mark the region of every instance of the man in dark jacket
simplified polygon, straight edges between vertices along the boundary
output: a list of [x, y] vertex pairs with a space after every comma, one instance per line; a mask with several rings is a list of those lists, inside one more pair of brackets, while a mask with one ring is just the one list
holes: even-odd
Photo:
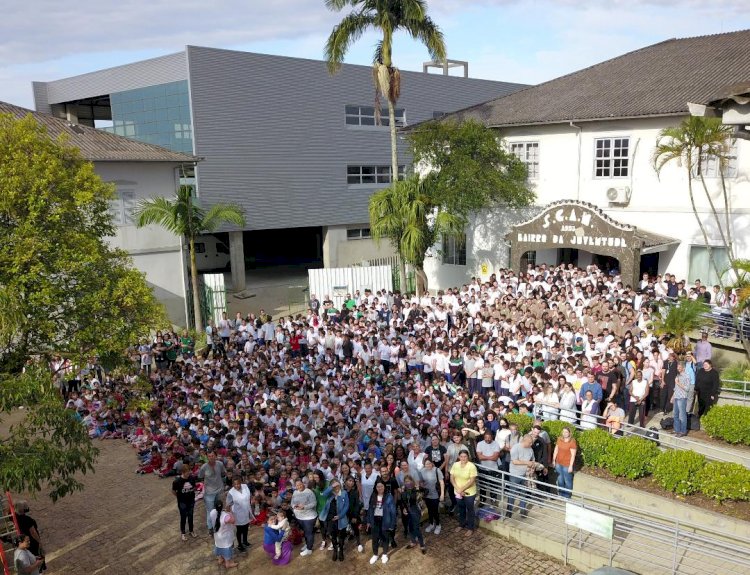
[[695, 392], [698, 398], [698, 403], [699, 407], [698, 416], [701, 417], [711, 409], [717, 403], [720, 389], [720, 380], [718, 371], [714, 369], [711, 360], [704, 360], [701, 369], [697, 370], [695, 382]]

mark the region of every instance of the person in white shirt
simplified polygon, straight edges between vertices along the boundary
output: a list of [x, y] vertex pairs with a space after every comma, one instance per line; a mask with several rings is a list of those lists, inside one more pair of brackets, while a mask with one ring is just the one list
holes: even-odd
[[227, 504], [232, 510], [235, 519], [236, 533], [238, 545], [238, 551], [243, 552], [249, 547], [248, 536], [249, 525], [252, 518], [250, 499], [251, 494], [247, 485], [242, 483], [239, 477], [233, 478], [233, 486], [227, 494]]
[[498, 462], [501, 452], [501, 447], [493, 440], [493, 433], [490, 429], [486, 429], [483, 435], [483, 440], [476, 444], [476, 448], [477, 458], [482, 466], [484, 465], [494, 469], [498, 467]]

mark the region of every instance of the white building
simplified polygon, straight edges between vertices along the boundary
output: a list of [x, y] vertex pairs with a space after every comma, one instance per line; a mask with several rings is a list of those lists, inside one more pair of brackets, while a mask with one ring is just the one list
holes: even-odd
[[65, 134], [69, 145], [78, 148], [85, 159], [93, 162], [96, 172], [103, 180], [116, 186], [116, 197], [111, 203], [111, 210], [118, 233], [109, 240], [113, 246], [127, 251], [132, 257], [135, 267], [144, 273], [157, 298], [164, 304], [171, 320], [177, 325], [186, 325], [186, 268], [180, 239], [157, 225], [139, 229], [135, 226], [133, 212], [139, 198], [170, 197], [174, 196], [178, 180], [178, 168], [183, 165], [193, 165], [198, 160], [191, 155], [171, 151], [161, 147], [129, 139], [93, 128], [71, 123], [63, 119], [0, 102], [0, 114], [8, 114], [20, 118], [31, 115], [44, 127], [53, 139]]
[[[425, 262], [431, 289], [463, 284], [469, 277], [507, 266], [524, 270], [526, 262], [555, 264], [569, 261], [582, 267], [593, 262], [625, 269], [624, 258], [632, 257], [630, 273], [637, 278], [640, 271], [655, 273], [671, 272], [688, 281], [716, 282], [716, 270], [710, 269], [704, 239], [690, 204], [686, 168], [670, 161], [658, 175], [654, 167], [654, 153], [660, 130], [677, 125], [689, 114], [688, 103], [709, 103], [728, 85], [750, 81], [750, 30], [662, 42], [545, 83], [450, 115], [453, 120], [475, 119], [497, 129], [512, 151], [528, 164], [530, 180], [537, 194], [536, 207], [522, 211], [496, 211], [479, 214], [470, 228], [464, 249], [451, 245]], [[732, 149], [733, 158], [724, 173], [736, 256], [750, 258], [750, 141], [736, 139]], [[625, 233], [634, 232], [636, 245], [616, 249], [605, 240], [588, 242], [589, 230], [581, 226], [581, 216], [598, 218], [600, 211]], [[696, 206], [718, 260], [726, 261], [725, 250], [700, 181], [694, 178]], [[545, 234], [544, 217], [514, 232], [513, 227], [557, 202], [546, 215], [568, 219], [570, 209], [576, 209], [577, 222], [559, 222], [563, 233]], [[712, 199], [722, 219], [726, 214], [716, 162], [709, 159], [704, 174]], [[511, 262], [511, 244], [518, 243]], [[614, 237], [610, 243], [625, 242]]]

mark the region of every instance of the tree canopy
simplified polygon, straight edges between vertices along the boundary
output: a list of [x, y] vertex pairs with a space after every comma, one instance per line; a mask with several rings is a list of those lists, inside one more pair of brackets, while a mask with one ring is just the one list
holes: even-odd
[[370, 198], [369, 209], [371, 233], [376, 240], [388, 238], [397, 250], [402, 260], [413, 266], [417, 274], [418, 291], [427, 290], [427, 280], [423, 267], [429, 249], [446, 236], [462, 240], [470, 215], [482, 209], [502, 206], [512, 208], [527, 206], [533, 202], [535, 196], [527, 181], [527, 169], [523, 163], [505, 149], [499, 137], [493, 130], [473, 121], [461, 123], [433, 121], [418, 126], [408, 133], [416, 168], [421, 175], [414, 175], [390, 188], [378, 191]]
[[173, 234], [185, 239], [188, 244], [191, 268], [191, 280], [193, 291], [193, 307], [195, 328], [197, 332], [203, 331], [203, 322], [201, 310], [198, 301], [199, 287], [195, 248], [195, 239], [201, 234], [215, 232], [223, 223], [231, 223], [241, 227], [245, 225], [244, 211], [237, 205], [219, 203], [205, 209], [196, 204], [192, 186], [180, 186], [175, 197], [171, 199], [160, 197], [140, 201], [136, 211], [137, 226], [159, 225]]
[[19, 120], [5, 114], [0, 117], [0, 300], [0, 415], [22, 405], [26, 415], [7, 432], [0, 432], [0, 486], [17, 491], [36, 490], [46, 483], [54, 499], [80, 487], [74, 473], [91, 469], [96, 453], [73, 413], [65, 409], [53, 385], [49, 365], [56, 355], [80, 366], [92, 357], [123, 357], [127, 347], [166, 319], [163, 308], [156, 300], [142, 273], [134, 269], [126, 252], [112, 248], [107, 239], [115, 233], [108, 207], [114, 191], [64, 138], [53, 140], [31, 115]]

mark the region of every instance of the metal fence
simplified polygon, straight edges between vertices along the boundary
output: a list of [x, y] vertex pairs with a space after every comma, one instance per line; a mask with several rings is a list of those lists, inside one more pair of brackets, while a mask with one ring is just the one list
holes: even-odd
[[750, 340], [750, 319], [743, 316], [738, 316], [719, 312], [719, 308], [715, 308], [713, 311], [702, 314], [708, 323], [706, 329], [712, 337], [737, 341], [746, 341]]
[[[642, 573], [657, 575], [716, 575], [750, 573], [750, 539], [721, 531], [715, 527], [686, 522], [654, 512], [650, 509], [639, 509], [601, 498], [572, 491], [569, 497], [563, 497], [549, 484], [527, 479], [521, 484], [511, 484], [510, 475], [501, 471], [478, 465], [477, 485], [481, 504], [497, 513], [502, 521], [529, 534], [534, 534], [563, 545], [566, 565], [570, 546], [607, 559], [610, 566], [614, 563]], [[566, 524], [566, 504], [605, 515], [615, 520], [612, 539], [605, 539]], [[512, 519], [505, 516], [511, 496], [514, 500]], [[522, 501], [527, 508], [526, 516], [518, 512]]]
[[720, 390], [720, 398], [726, 401], [739, 402], [743, 404], [750, 403], [750, 382], [746, 381], [731, 380], [727, 379], [722, 379], [721, 382], [722, 386]]

